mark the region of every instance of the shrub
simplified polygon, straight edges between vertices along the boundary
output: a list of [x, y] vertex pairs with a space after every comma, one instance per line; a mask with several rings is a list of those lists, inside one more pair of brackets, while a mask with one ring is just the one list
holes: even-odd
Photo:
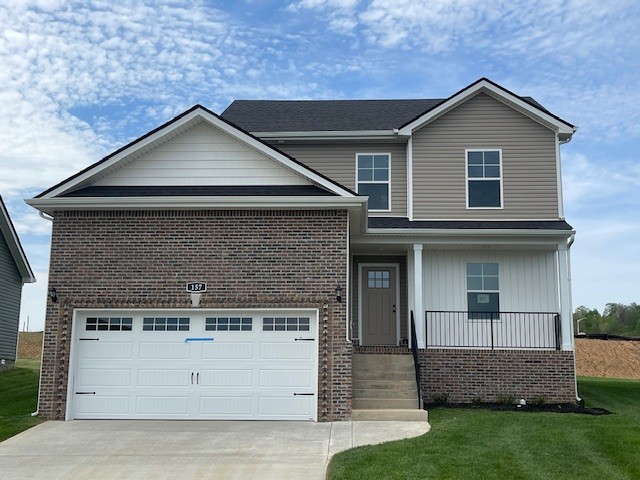
[[472, 404], [474, 405], [478, 405], [482, 403], [482, 398], [480, 396], [476, 396], [472, 398]]
[[512, 405], [516, 402], [516, 397], [513, 395], [504, 394], [500, 394], [495, 398], [497, 398], [497, 402], [502, 405]]
[[433, 403], [437, 405], [443, 405], [447, 404], [448, 398], [448, 394], [444, 392], [440, 392], [433, 394], [432, 399]]
[[546, 402], [546, 398], [543, 396], [536, 396], [531, 399], [529, 403], [533, 406], [539, 407], [540, 406], [544, 405]]

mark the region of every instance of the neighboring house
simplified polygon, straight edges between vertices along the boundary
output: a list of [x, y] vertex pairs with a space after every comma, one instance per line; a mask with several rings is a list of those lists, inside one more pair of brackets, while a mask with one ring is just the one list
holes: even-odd
[[[47, 418], [272, 419], [332, 421], [353, 418], [424, 418], [403, 413], [418, 410], [417, 379], [424, 401], [446, 397], [452, 402], [490, 401], [504, 395], [566, 403], [576, 399], [572, 324], [569, 250], [575, 231], [564, 220], [560, 171], [560, 145], [570, 140], [576, 129], [529, 98], [518, 96], [484, 78], [443, 100], [319, 101], [235, 101], [219, 116], [199, 105], [27, 202], [53, 218], [50, 281], [39, 409]], [[418, 362], [419, 375], [415, 374], [411, 343]]]
[[32, 283], [36, 281], [3, 200], [0, 195], [0, 334], [0, 370], [13, 367], [17, 356], [17, 347], [20, 316], [20, 308], [22, 288], [25, 283]]

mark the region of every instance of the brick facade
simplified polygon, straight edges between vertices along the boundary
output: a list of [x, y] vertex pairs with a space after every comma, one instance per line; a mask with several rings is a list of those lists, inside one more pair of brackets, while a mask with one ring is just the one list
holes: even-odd
[[523, 398], [530, 400], [535, 397], [544, 397], [548, 403], [568, 403], [576, 401], [574, 355], [572, 351], [496, 350], [450, 349], [426, 349], [420, 351], [421, 373], [421, 382], [425, 403], [431, 402], [434, 394], [447, 394], [449, 403], [470, 403], [477, 397], [483, 402], [495, 402], [501, 396], [513, 396], [518, 399]]
[[316, 308], [320, 311], [319, 325], [318, 420], [325, 421], [349, 419], [351, 409], [351, 369], [352, 347], [346, 336], [346, 305], [335, 301], [335, 285], [347, 285], [347, 213], [338, 210], [282, 211], [253, 210], [213, 211], [83, 211], [57, 212], [53, 226], [49, 285], [57, 289], [58, 301], [47, 305], [39, 411], [45, 418], [62, 420], [65, 416], [73, 308], [190, 308], [190, 298], [184, 289], [188, 281], [205, 281], [209, 291], [201, 297], [200, 308]]

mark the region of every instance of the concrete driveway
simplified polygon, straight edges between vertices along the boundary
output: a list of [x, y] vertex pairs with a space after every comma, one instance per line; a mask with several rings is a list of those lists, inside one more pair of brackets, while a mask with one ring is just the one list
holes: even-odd
[[58, 479], [254, 479], [289, 479], [324, 480], [327, 462], [333, 454], [351, 447], [422, 435], [430, 429], [427, 422], [345, 422], [323, 423], [292, 422], [154, 421], [86, 421], [46, 422], [0, 443], [0, 478], [4, 480], [29, 478], [53, 480]]

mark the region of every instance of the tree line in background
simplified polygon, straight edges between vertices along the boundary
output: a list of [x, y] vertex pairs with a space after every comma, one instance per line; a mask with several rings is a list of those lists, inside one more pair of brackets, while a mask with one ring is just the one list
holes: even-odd
[[590, 309], [584, 306], [578, 307], [573, 315], [576, 333], [601, 334], [605, 333], [607, 334], [634, 337], [640, 337], [640, 305], [633, 303], [627, 305], [616, 303], [608, 303], [601, 315], [597, 309]]

